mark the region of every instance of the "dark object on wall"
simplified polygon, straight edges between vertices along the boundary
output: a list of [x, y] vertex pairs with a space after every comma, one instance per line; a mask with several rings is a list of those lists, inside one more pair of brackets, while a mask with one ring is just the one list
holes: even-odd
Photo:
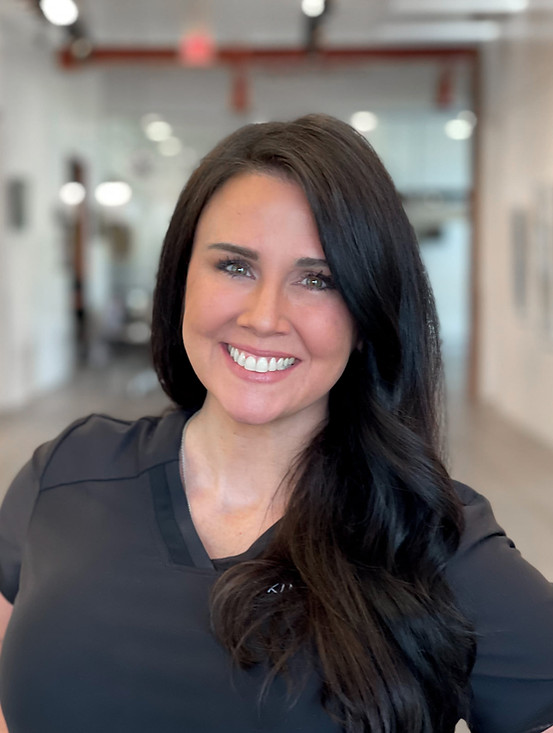
[[125, 261], [129, 259], [132, 249], [132, 241], [131, 230], [127, 225], [119, 223], [105, 223], [102, 227], [102, 232], [108, 241], [115, 261]]
[[443, 231], [441, 223], [427, 223], [429, 224], [416, 226], [415, 230], [417, 238], [421, 245], [442, 243], [443, 239]]
[[511, 214], [512, 274], [512, 284], [514, 304], [520, 315], [525, 315], [527, 309], [528, 269], [528, 225], [529, 225], [527, 211], [520, 209], [514, 209]]
[[23, 230], [28, 224], [28, 185], [24, 179], [18, 178], [14, 178], [7, 181], [6, 195], [7, 197], [6, 208], [8, 228], [16, 230]]
[[536, 247], [536, 270], [537, 280], [538, 310], [542, 331], [546, 338], [553, 342], [553, 187], [543, 184], [537, 188], [535, 233]]

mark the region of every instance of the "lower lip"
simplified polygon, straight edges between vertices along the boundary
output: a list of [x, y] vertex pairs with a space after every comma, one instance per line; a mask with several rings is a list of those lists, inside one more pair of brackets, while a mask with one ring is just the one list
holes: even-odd
[[299, 362], [297, 361], [291, 366], [284, 370], [271, 371], [263, 372], [249, 371], [237, 364], [229, 354], [227, 344], [222, 344], [221, 346], [225, 355], [230, 368], [237, 376], [246, 381], [264, 383], [274, 383], [286, 378], [295, 369]]

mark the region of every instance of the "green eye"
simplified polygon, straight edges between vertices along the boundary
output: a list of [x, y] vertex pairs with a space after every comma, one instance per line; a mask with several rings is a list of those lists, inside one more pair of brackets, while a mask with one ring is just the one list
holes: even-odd
[[247, 267], [241, 264], [237, 263], [231, 263], [226, 268], [229, 273], [240, 275], [247, 275]]
[[313, 289], [323, 289], [326, 287], [326, 283], [320, 278], [316, 277], [309, 277], [305, 279], [308, 286]]
[[313, 290], [317, 290], [321, 291], [334, 288], [333, 287], [332, 277], [323, 274], [322, 272], [318, 274], [310, 274], [305, 276], [302, 282], [308, 289]]
[[250, 268], [248, 263], [240, 260], [235, 260], [226, 258], [220, 261], [216, 264], [216, 268], [226, 273], [232, 277], [250, 277]]

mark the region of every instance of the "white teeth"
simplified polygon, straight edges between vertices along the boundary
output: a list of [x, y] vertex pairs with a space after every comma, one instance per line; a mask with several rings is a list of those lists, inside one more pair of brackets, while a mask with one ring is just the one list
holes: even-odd
[[280, 358], [272, 357], [269, 359], [262, 357], [257, 358], [252, 355], [248, 355], [234, 347], [229, 345], [227, 349], [233, 361], [244, 368], [248, 371], [263, 373], [284, 370], [292, 366], [295, 362], [294, 357]]
[[262, 357], [257, 360], [256, 368], [256, 372], [265, 373], [268, 371], [268, 360], [264, 357]]

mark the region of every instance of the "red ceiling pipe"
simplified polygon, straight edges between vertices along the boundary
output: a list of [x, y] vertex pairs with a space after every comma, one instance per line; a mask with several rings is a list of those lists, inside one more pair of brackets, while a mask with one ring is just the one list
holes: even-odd
[[455, 95], [455, 81], [454, 77], [455, 71], [452, 65], [448, 63], [440, 72], [437, 82], [436, 95], [436, 104], [439, 108], [446, 109], [452, 105]]
[[248, 82], [246, 66], [240, 65], [233, 68], [233, 76], [231, 85], [230, 104], [233, 110], [238, 113], [244, 113], [248, 111], [250, 106], [250, 86]]
[[[216, 50], [214, 65], [234, 65], [265, 63], [318, 61], [329, 62], [363, 62], [369, 60], [402, 59], [407, 60], [433, 58], [460, 59], [474, 59], [477, 54], [477, 46], [461, 46], [457, 47], [419, 47], [415, 48], [365, 47], [323, 48], [314, 53], [302, 48], [288, 48], [221, 47]], [[61, 49], [58, 53], [58, 59], [61, 66], [66, 69], [75, 69], [94, 64], [160, 64], [183, 65], [177, 48], [127, 47], [93, 47], [85, 59], [74, 56], [70, 45]]]

